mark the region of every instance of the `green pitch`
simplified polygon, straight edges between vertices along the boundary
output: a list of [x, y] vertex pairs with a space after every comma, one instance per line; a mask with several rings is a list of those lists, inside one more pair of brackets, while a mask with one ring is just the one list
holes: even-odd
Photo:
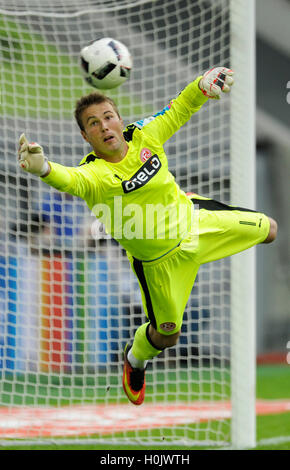
[[[281, 449], [285, 450], [290, 449], [290, 412], [277, 414], [257, 416], [257, 441], [261, 443], [256, 449]], [[289, 379], [290, 375], [290, 368], [286, 365], [278, 365], [274, 366], [259, 366], [257, 369], [257, 399], [290, 399]], [[124, 449], [122, 450], [136, 449], [136, 446], [104, 444], [83, 445], [79, 444], [63, 445], [51, 444], [46, 446], [42, 445], [25, 447], [25, 450], [90, 450]], [[172, 449], [186, 449], [182, 446], [164, 446], [160, 445], [146, 447], [147, 450], [154, 449]], [[86, 401], [89, 402], [89, 392], [90, 388], [84, 384], [84, 387], [78, 389], [83, 396], [78, 399], [83, 400], [85, 394], [87, 398]], [[55, 395], [54, 400], [58, 401], [60, 397], [56, 397], [51, 386], [49, 391], [43, 383], [43, 394], [50, 393], [51, 398]], [[13, 396], [6, 382], [6, 394], [2, 395], [2, 399]], [[63, 387], [56, 386], [55, 389], [60, 393], [68, 392], [63, 383]], [[162, 386], [157, 386], [154, 391], [157, 395], [162, 396]], [[19, 446], [17, 447], [4, 447], [1, 449], [17, 450], [24, 448]], [[212, 423], [212, 430], [216, 424], [217, 430], [220, 425], [217, 421]], [[206, 423], [203, 424], [199, 423], [198, 428], [202, 431], [202, 426], [206, 427]], [[14, 385], [14, 391], [22, 385]], [[150, 385], [147, 394], [149, 400], [150, 393]], [[167, 429], [162, 432], [166, 438]], [[192, 425], [192, 431], [195, 432], [195, 425]], [[104, 384], [100, 384], [100, 388], [104, 389]], [[37, 386], [30, 383], [30, 387]], [[17, 393], [14, 398], [21, 395]], [[205, 446], [199, 448], [205, 450]], [[77, 402], [77, 396], [74, 401]], [[151, 433], [160, 431], [151, 431]], [[193, 449], [199, 449], [197, 446]], [[134, 436], [134, 431], [131, 435]]]

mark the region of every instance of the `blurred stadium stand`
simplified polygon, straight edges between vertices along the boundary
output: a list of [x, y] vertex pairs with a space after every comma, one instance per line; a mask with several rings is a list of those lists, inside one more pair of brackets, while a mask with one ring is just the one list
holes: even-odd
[[290, 14], [290, 0], [256, 0], [257, 7], [256, 12], [257, 36], [256, 52], [257, 56], [257, 159], [257, 207], [275, 218], [279, 225], [279, 234], [276, 242], [272, 245], [270, 250], [262, 246], [257, 251], [257, 313], [258, 355], [278, 351], [283, 352], [286, 360], [286, 345], [290, 338], [290, 304], [289, 300], [290, 280], [289, 208], [290, 144], [290, 104], [287, 100], [287, 95], [290, 91], [290, 70], [289, 66], [290, 50], [289, 34]]

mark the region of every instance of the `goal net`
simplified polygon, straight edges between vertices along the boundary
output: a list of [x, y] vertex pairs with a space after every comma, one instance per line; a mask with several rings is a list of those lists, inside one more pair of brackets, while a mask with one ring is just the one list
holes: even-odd
[[140, 408], [129, 404], [122, 390], [122, 351], [126, 343], [145, 320], [138, 285], [123, 250], [103, 232], [83, 201], [52, 189], [37, 178], [21, 172], [16, 162], [17, 142], [23, 131], [29, 140], [40, 142], [50, 160], [74, 167], [90, 149], [82, 139], [73, 117], [75, 102], [79, 97], [92, 91], [81, 75], [78, 60], [80, 50], [92, 40], [104, 36], [116, 38], [127, 45], [133, 57], [133, 70], [129, 81], [107, 94], [115, 99], [126, 124], [158, 112], [193, 79], [211, 67], [221, 65], [233, 68], [236, 73], [236, 84], [230, 96], [206, 104], [165, 146], [171, 170], [182, 189], [232, 204], [254, 208], [254, 181], [253, 64], [251, 52], [253, 36], [253, 2], [246, 0], [117, 0], [12, 0], [8, 2], [0, 0], [1, 105], [0, 174], [1, 181], [0, 228], [0, 439], [3, 446], [13, 442], [99, 442], [147, 445], [153, 444], [210, 445], [251, 445], [254, 441], [254, 257], [252, 253], [204, 265], [200, 270], [185, 312], [179, 345], [167, 350], [149, 364], [146, 375], [147, 386], [145, 403]]

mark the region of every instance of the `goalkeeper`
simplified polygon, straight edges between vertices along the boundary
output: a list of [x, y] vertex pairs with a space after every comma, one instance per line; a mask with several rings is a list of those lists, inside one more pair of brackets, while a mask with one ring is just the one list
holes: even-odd
[[[192, 193], [188, 195], [183, 192], [168, 169], [168, 163], [163, 145], [209, 99], [219, 99], [222, 93], [228, 93], [233, 82], [233, 72], [225, 67], [218, 67], [210, 70], [190, 83], [166, 108], [151, 118], [136, 122], [123, 130], [123, 122], [113, 101], [100, 93], [92, 93], [81, 98], [76, 104], [75, 115], [82, 137], [92, 146], [92, 151], [86, 155], [77, 167], [67, 167], [46, 159], [40, 144], [29, 143], [23, 133], [20, 138], [18, 155], [20, 168], [39, 177], [47, 184], [59, 190], [84, 199], [88, 206], [105, 225], [107, 230], [125, 249], [141, 290], [143, 306], [148, 321], [137, 329], [132, 344], [127, 344], [124, 351], [123, 388], [132, 404], [139, 405], [144, 402], [146, 363], [166, 349], [176, 344], [181, 330], [183, 313], [200, 265], [215, 260], [232, 255], [262, 242], [268, 243], [276, 239], [277, 223], [262, 213], [227, 205]], [[130, 214], [134, 214], [134, 218], [128, 219]]]

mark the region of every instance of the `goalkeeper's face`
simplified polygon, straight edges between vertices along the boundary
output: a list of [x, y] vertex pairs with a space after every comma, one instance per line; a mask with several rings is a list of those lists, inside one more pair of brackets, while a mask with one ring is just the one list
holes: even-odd
[[103, 102], [98, 104], [92, 104], [83, 111], [82, 116], [82, 121], [84, 129], [81, 133], [84, 139], [91, 145], [97, 156], [109, 161], [114, 162], [122, 160], [127, 153], [128, 147], [123, 135], [123, 121], [113, 107], [109, 102]]

